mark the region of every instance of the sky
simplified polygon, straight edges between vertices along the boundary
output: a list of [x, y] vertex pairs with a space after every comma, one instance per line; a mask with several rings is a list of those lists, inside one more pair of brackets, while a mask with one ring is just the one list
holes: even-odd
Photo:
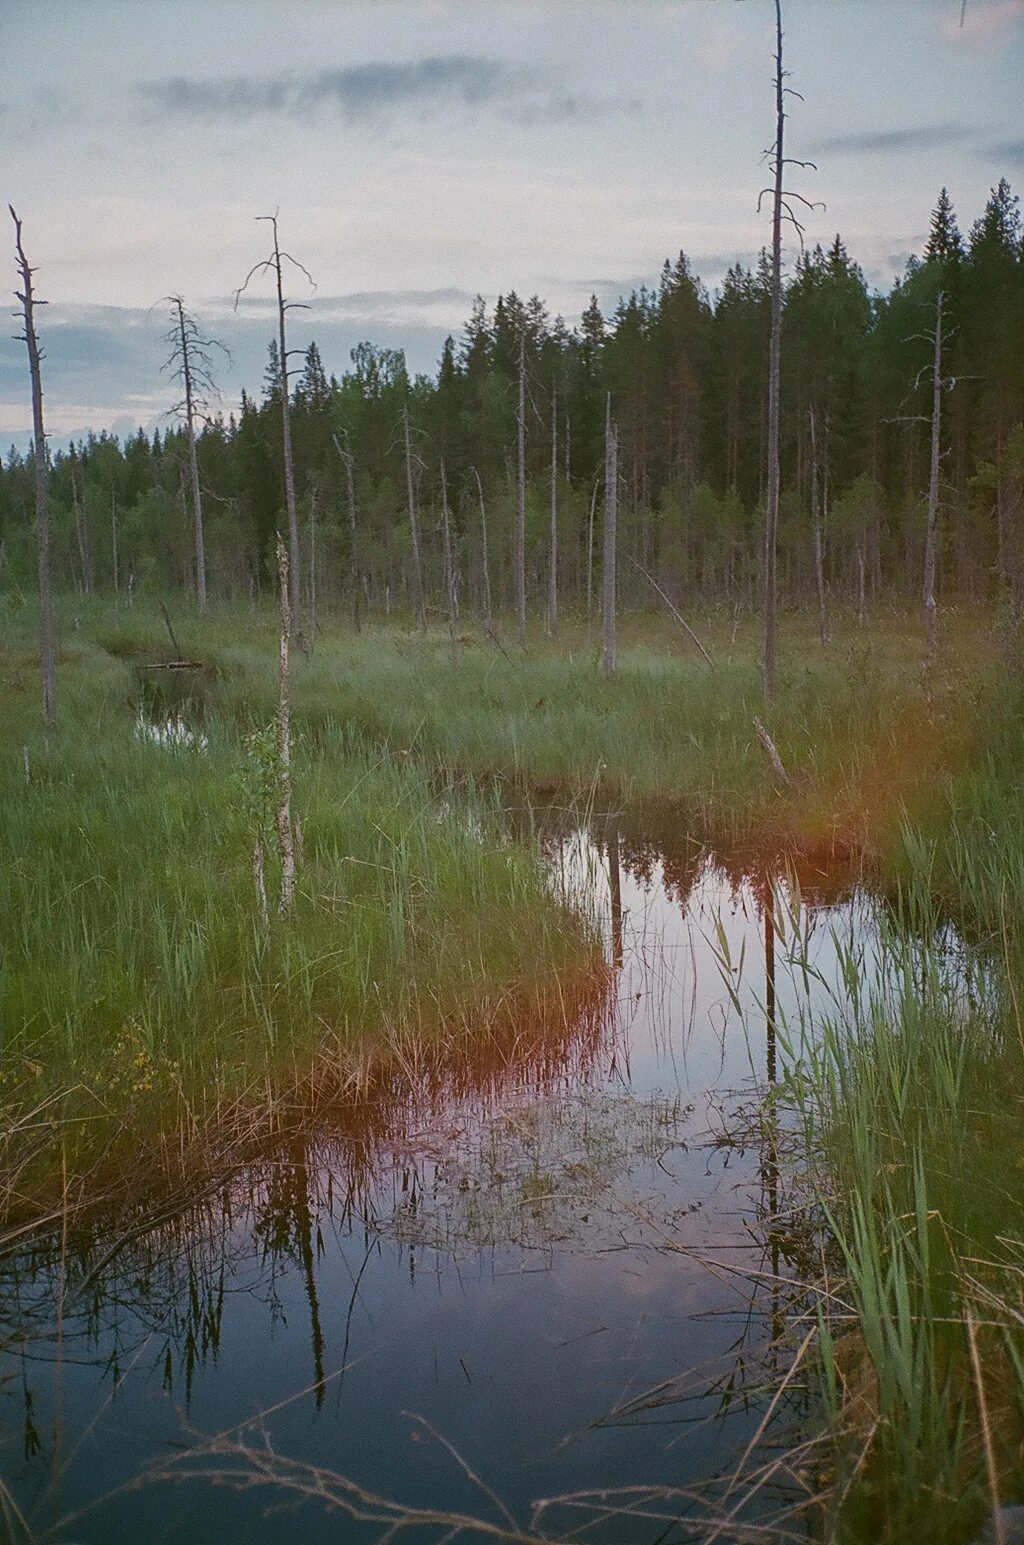
[[[260, 386], [275, 315], [269, 279], [256, 277], [236, 312], [233, 293], [268, 250], [268, 228], [255, 217], [278, 210], [282, 243], [313, 275], [291, 270], [289, 295], [310, 308], [292, 313], [290, 345], [317, 339], [328, 372], [343, 373], [359, 340], [405, 349], [411, 371], [433, 372], [446, 334], [458, 337], [476, 294], [537, 293], [573, 324], [594, 292], [607, 313], [635, 285], [655, 283], [663, 260], [684, 250], [711, 291], [734, 262], [752, 263], [769, 236], [767, 211], [756, 208], [773, 131], [773, 0], [204, 0], [0, 0], [0, 196], [20, 214], [40, 298], [47, 424], [54, 445], [90, 430], [161, 427], [177, 393], [161, 368], [168, 317], [161, 298], [176, 292], [232, 354], [217, 370], [225, 412]], [[829, 242], [839, 231], [874, 287], [887, 288], [925, 238], [938, 189], [946, 183], [967, 229], [1001, 174], [1024, 184], [1024, 0], [965, 0], [931, 0], [785, 0], [785, 60], [791, 85], [786, 152], [818, 167], [791, 170], [793, 188], [826, 207], [807, 211], [807, 240]], [[0, 447], [28, 445], [31, 420], [25, 345], [6, 335], [0, 341]], [[9, 280], [14, 291], [13, 227], [8, 224]]]

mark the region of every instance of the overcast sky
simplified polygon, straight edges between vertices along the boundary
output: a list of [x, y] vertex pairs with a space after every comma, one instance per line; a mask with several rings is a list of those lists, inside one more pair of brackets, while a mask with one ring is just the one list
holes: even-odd
[[[317, 337], [328, 371], [343, 372], [359, 339], [405, 348], [411, 369], [433, 371], [446, 332], [458, 333], [476, 293], [537, 292], [573, 323], [593, 290], [607, 308], [682, 248], [711, 289], [733, 261], [753, 262], [769, 231], [756, 209], [761, 153], [772, 137], [772, 0], [287, 0], [0, 0], [0, 195], [18, 209], [42, 297], [48, 425], [55, 443], [89, 428], [154, 427], [173, 396], [160, 367], [161, 296], [178, 291], [235, 354], [221, 375], [225, 407], [259, 386], [273, 324], [270, 285], [264, 278], [236, 316], [231, 293], [267, 247], [267, 228], [253, 218], [279, 207], [282, 239], [316, 278], [315, 294], [296, 271], [291, 293], [312, 307], [294, 315], [294, 343]], [[817, 160], [818, 172], [794, 173], [799, 191], [828, 205], [807, 218], [811, 241], [841, 233], [873, 284], [886, 287], [925, 237], [930, 210], [944, 182], [968, 227], [1000, 174], [1024, 183], [1024, 0], [969, 0], [961, 28], [961, 0], [786, 0], [786, 64], [805, 101], [791, 100], [788, 153]], [[0, 447], [26, 443], [30, 419], [24, 344], [0, 341]]]

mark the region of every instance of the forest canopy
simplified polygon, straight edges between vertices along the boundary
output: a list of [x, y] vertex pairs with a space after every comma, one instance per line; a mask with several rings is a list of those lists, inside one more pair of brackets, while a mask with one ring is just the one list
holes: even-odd
[[[441, 489], [443, 464], [458, 592], [464, 605], [481, 607], [484, 527], [495, 606], [510, 604], [513, 591], [518, 380], [521, 345], [526, 368], [527, 584], [532, 607], [546, 600], [552, 484], [556, 493], [561, 595], [568, 606], [596, 605], [606, 402], [610, 393], [619, 430], [619, 532], [624, 600], [650, 595], [640, 568], [678, 595], [737, 603], [756, 599], [765, 468], [770, 262], [733, 267], [710, 294], [683, 253], [664, 264], [657, 286], [631, 292], [606, 318], [593, 298], [576, 326], [550, 315], [542, 299], [509, 292], [489, 306], [479, 297], [459, 337], [446, 340], [436, 376], [410, 378], [402, 352], [361, 342], [341, 372], [313, 343], [288, 371], [305, 587], [330, 600], [358, 588], [367, 604], [389, 609], [409, 601], [410, 533], [403, 414], [409, 412], [414, 485], [430, 604], [445, 605]], [[796, 602], [813, 594], [812, 498], [820, 504], [826, 578], [834, 594], [919, 593], [930, 447], [932, 334], [941, 290], [944, 340], [940, 492], [940, 588], [946, 596], [1020, 598], [1024, 427], [1024, 249], [1018, 198], [1003, 178], [965, 235], [944, 188], [936, 204], [926, 245], [887, 294], [873, 293], [842, 239], [802, 252], [786, 285], [782, 374], [782, 496], [778, 570], [783, 597]], [[90, 435], [49, 460], [54, 583], [57, 590], [195, 589], [186, 427], [173, 420], [149, 436]], [[244, 598], [271, 589], [275, 531], [284, 524], [280, 350], [271, 341], [261, 396], [242, 395], [240, 411], [203, 419], [197, 457], [206, 512], [207, 582], [212, 597]], [[7, 581], [30, 591], [34, 573], [32, 458], [12, 449], [0, 470], [0, 531]]]

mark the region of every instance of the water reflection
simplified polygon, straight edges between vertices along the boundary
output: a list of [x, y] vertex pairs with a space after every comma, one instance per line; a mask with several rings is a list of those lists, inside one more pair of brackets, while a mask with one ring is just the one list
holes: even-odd
[[[535, 1497], [645, 1482], [676, 1496], [659, 1524], [587, 1515], [587, 1538], [623, 1541], [664, 1535], [678, 1492], [729, 1466], [760, 1420], [784, 1321], [788, 1277], [799, 1276], [803, 1243], [786, 1219], [778, 1111], [762, 1099], [780, 1076], [777, 1024], [804, 1013], [808, 961], [824, 984], [841, 976], [843, 939], [869, 940], [873, 915], [849, 876], [790, 876], [713, 856], [693, 841], [620, 813], [581, 827], [574, 817], [550, 811], [538, 833], [556, 883], [604, 917], [610, 980], [583, 1013], [520, 1025], [449, 1062], [380, 1073], [315, 1133], [291, 1133], [276, 1150], [189, 1203], [117, 1211], [64, 1238], [58, 1233], [3, 1263], [2, 1461], [4, 1478], [34, 1523], [74, 1514], [74, 1540], [220, 1540], [235, 1527], [257, 1542], [284, 1537], [264, 1494], [245, 1489], [197, 1493], [177, 1521], [163, 1486], [123, 1487], [182, 1449], [183, 1434], [249, 1431], [305, 1465], [342, 1472], [383, 1496], [479, 1513], [487, 1501], [433, 1433], [440, 1433], [521, 1519]], [[338, 1537], [336, 1519], [313, 1505], [300, 1523], [310, 1541]], [[544, 1513], [550, 1531], [581, 1521], [568, 1505]], [[376, 1538], [379, 1529], [346, 1520], [344, 1539]]]
[[186, 749], [206, 750], [208, 743], [208, 738], [205, 733], [189, 724], [186, 718], [180, 714], [153, 716], [141, 707], [137, 713], [135, 723], [135, 738], [172, 751]]

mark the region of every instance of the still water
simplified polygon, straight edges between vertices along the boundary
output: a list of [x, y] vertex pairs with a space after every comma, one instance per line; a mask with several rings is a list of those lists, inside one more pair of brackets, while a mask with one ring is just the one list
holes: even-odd
[[[823, 991], [839, 979], [842, 948], [870, 949], [875, 924], [869, 900], [844, 877], [804, 874], [799, 882], [721, 858], [656, 820], [616, 816], [582, 827], [550, 818], [537, 835], [555, 884], [601, 919], [610, 969], [609, 1011], [524, 1043], [505, 1059], [400, 1090], [375, 1112], [354, 1112], [175, 1210], [101, 1220], [85, 1235], [47, 1241], [3, 1269], [0, 1375], [0, 1475], [36, 1536], [79, 1542], [364, 1541], [382, 1536], [392, 1505], [473, 1515], [510, 1530], [510, 1519], [547, 1537], [676, 1542], [694, 1538], [700, 1487], [729, 1472], [760, 1424], [771, 1391], [786, 1278], [800, 1268], [769, 1225], [785, 1187], [773, 1141], [751, 1113], [779, 1069], [768, 1017], [799, 1017], [810, 979], [791, 957], [786, 930], [796, 925]], [[450, 1526], [426, 1519], [410, 1532], [417, 1541], [450, 1538]], [[363, 1521], [324, 1503], [342, 1494]], [[779, 926], [765, 913], [775, 883]]]

